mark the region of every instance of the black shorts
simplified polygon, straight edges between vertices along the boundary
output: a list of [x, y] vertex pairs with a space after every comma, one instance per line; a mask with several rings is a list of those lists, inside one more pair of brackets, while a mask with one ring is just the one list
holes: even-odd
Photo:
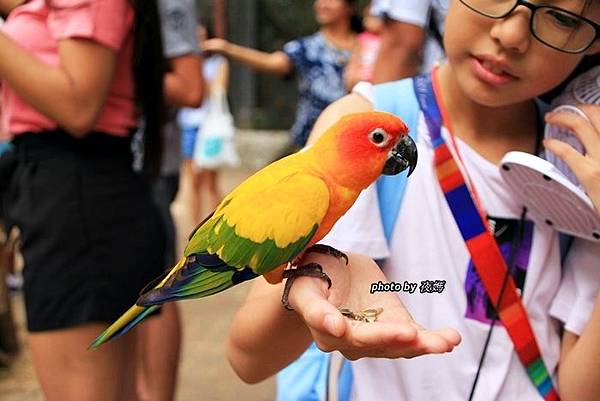
[[9, 180], [13, 173], [17, 163], [16, 155], [13, 148], [9, 150], [5, 150], [0, 153], [0, 230], [4, 228], [8, 230], [9, 224], [5, 221], [4, 204], [4, 195], [7, 189]]
[[29, 331], [43, 331], [71, 327], [91, 322], [110, 322], [116, 319], [134, 303], [141, 289], [164, 270], [164, 233], [157, 210], [153, 204], [146, 180], [132, 171], [129, 139], [94, 133], [78, 140], [61, 131], [19, 135], [15, 140], [18, 163], [10, 182], [6, 211], [11, 221], [21, 229], [21, 248], [24, 258], [24, 291]]

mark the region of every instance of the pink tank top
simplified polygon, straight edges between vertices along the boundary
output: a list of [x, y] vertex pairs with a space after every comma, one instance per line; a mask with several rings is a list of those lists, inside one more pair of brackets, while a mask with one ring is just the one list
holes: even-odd
[[373, 77], [374, 67], [381, 43], [381, 39], [380, 36], [367, 31], [358, 34], [359, 44], [361, 48], [360, 69], [359, 68], [360, 79], [364, 81], [371, 81]]
[[[132, 29], [134, 17], [134, 12], [127, 0], [32, 0], [13, 10], [2, 29], [6, 34], [46, 64], [53, 66], [59, 65], [58, 44], [60, 40], [72, 38], [92, 40], [114, 51], [117, 55], [114, 75], [107, 98], [93, 129], [117, 136], [126, 136], [131, 128], [137, 123], [134, 101], [134, 84], [131, 64], [133, 47]], [[26, 132], [36, 132], [55, 129], [57, 124], [40, 113], [21, 98], [4, 82], [2, 88], [2, 111], [1, 116], [2, 128], [15, 135]], [[49, 97], [56, 96], [52, 93], [47, 93]], [[60, 98], [54, 100], [59, 102]]]

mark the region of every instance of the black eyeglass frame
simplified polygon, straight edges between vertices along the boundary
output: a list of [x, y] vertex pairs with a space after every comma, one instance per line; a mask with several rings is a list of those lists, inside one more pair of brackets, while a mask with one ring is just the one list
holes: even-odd
[[[529, 26], [531, 34], [539, 41], [545, 45], [559, 51], [572, 54], [576, 54], [584, 52], [592, 46], [596, 40], [600, 39], [600, 25], [582, 16], [561, 8], [547, 5], [538, 5], [522, 0], [516, 0], [513, 6], [505, 13], [499, 16], [495, 16], [487, 14], [473, 7], [472, 5], [468, 4], [466, 0], [460, 0], [461, 3], [471, 10], [483, 16], [495, 19], [501, 19], [505, 18], [509, 15], [520, 5], [521, 5], [531, 10], [531, 15], [529, 19]], [[538, 36], [534, 29], [534, 16], [539, 9], [553, 9], [577, 18], [591, 25], [595, 30], [596, 35], [587, 46], [577, 50], [565, 50], [550, 44]]]

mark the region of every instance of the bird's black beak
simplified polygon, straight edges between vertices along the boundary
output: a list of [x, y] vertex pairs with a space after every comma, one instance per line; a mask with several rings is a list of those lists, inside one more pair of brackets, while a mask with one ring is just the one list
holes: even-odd
[[390, 151], [386, 162], [383, 169], [382, 174], [387, 175], [395, 175], [403, 171], [408, 168], [408, 176], [410, 176], [416, 167], [418, 157], [417, 148], [414, 142], [409, 135], [405, 135]]

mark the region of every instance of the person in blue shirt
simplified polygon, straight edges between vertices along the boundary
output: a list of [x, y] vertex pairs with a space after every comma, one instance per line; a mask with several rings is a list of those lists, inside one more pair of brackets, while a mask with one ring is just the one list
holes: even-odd
[[304, 145], [317, 118], [325, 107], [345, 94], [343, 72], [356, 42], [356, 34], [360, 29], [361, 24], [356, 10], [357, 0], [315, 0], [314, 5], [315, 18], [319, 24], [319, 30], [313, 34], [293, 40], [285, 44], [282, 50], [269, 53], [234, 44], [222, 39], [207, 40], [203, 45], [204, 50], [223, 55], [258, 71], [282, 76], [297, 75], [299, 95], [294, 125], [291, 130], [294, 144], [300, 147]]

